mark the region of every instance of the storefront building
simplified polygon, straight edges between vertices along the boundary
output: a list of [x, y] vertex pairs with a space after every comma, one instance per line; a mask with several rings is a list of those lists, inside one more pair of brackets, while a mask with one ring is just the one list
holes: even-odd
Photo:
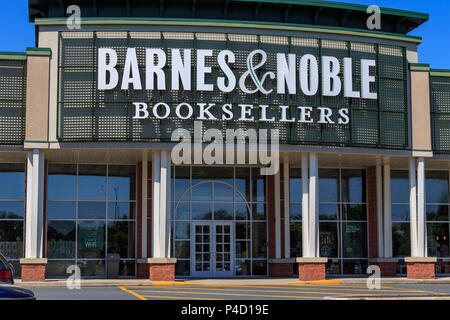
[[[70, 276], [69, 267], [76, 264], [85, 278], [123, 277], [170, 281], [176, 277], [297, 277], [302, 280], [317, 280], [333, 276], [365, 275], [369, 265], [379, 265], [383, 277], [406, 275], [411, 278], [429, 278], [450, 273], [449, 233], [450, 229], [450, 71], [433, 69], [419, 62], [417, 49], [423, 39], [407, 34], [428, 20], [428, 14], [390, 9], [381, 9], [381, 30], [367, 30], [367, 7], [345, 3], [235, 0], [205, 1], [77, 1], [82, 13], [79, 27], [69, 24], [63, 1], [30, 0], [30, 20], [36, 25], [36, 48], [28, 48], [25, 53], [0, 53], [0, 250], [14, 261], [24, 282]], [[246, 145], [247, 162], [211, 161], [192, 154], [193, 163], [175, 161], [173, 152], [179, 143], [171, 138], [178, 128], [207, 151], [212, 133], [226, 137], [229, 129], [239, 130], [236, 137], [252, 129], [279, 135], [279, 170], [266, 174], [268, 163], [251, 162], [252, 146]], [[111, 266], [119, 260], [119, 272], [114, 275]]]

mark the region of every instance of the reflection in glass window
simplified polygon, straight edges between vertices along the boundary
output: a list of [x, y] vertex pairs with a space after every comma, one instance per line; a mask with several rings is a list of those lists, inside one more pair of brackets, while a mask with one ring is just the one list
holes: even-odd
[[47, 254], [48, 258], [52, 258], [65, 259], [75, 258], [75, 252], [76, 226], [74, 221], [50, 221], [47, 226]]
[[[173, 196], [171, 200], [173, 207], [177, 208], [174, 212], [172, 224], [174, 231], [174, 238], [172, 244], [172, 254], [177, 258], [176, 275], [181, 276], [189, 276], [191, 263], [184, 250], [191, 244], [189, 229], [193, 220], [235, 221], [234, 226], [235, 245], [234, 252], [236, 257], [235, 266], [235, 275], [256, 275], [251, 272], [267, 274], [267, 269], [262, 269], [255, 267], [267, 268], [266, 232], [267, 206], [265, 193], [266, 189], [266, 177], [260, 175], [260, 168], [238, 167], [174, 167], [172, 172], [174, 179], [172, 185]], [[260, 220], [261, 224], [255, 223]]]
[[360, 169], [319, 169], [319, 245], [320, 255], [326, 257], [330, 258], [327, 268], [327, 274], [360, 274], [361, 265], [366, 265], [368, 261], [367, 239], [367, 216], [366, 193], [366, 170]]
[[25, 180], [25, 164], [0, 164], [0, 248], [0, 252], [6, 257], [12, 260], [13, 264], [17, 264], [19, 259], [24, 257], [24, 242], [23, 244], [24, 234]]
[[393, 256], [401, 258], [411, 255], [410, 250], [410, 213], [409, 198], [410, 194], [409, 177], [409, 170], [391, 170], [391, 178], [392, 224], [392, 242]]
[[78, 190], [78, 200], [106, 200], [106, 166], [98, 165], [79, 165]]
[[83, 277], [88, 276], [101, 277], [105, 276], [106, 254], [120, 254], [119, 272], [120, 276], [127, 277], [135, 276], [136, 208], [136, 165], [81, 165], [48, 164], [48, 192], [46, 204], [47, 220], [47, 253], [51, 267], [46, 271], [49, 277], [68, 275], [61, 272], [69, 261], [80, 266]]
[[52, 164], [48, 166], [48, 180], [47, 184], [48, 194], [48, 200], [76, 200], [77, 171], [77, 165]]

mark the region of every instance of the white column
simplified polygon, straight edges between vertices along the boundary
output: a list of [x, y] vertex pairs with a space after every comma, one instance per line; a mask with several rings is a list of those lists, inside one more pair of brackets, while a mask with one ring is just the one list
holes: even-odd
[[275, 258], [280, 260], [281, 256], [281, 231], [280, 198], [280, 170], [278, 170], [274, 177], [274, 197], [275, 203], [274, 207], [275, 223]]
[[419, 158], [417, 164], [417, 250], [416, 254], [420, 257], [427, 257], [426, 242], [426, 217], [425, 212], [426, 212], [425, 189], [425, 162], [424, 158]]
[[43, 252], [43, 230], [44, 220], [43, 216], [44, 196], [44, 154], [37, 149], [28, 152], [27, 167], [27, 182], [26, 205], [25, 238], [25, 259], [37, 259], [42, 258]]
[[167, 151], [161, 151], [161, 163], [160, 186], [160, 219], [159, 223], [160, 235], [159, 239], [160, 255], [158, 258], [166, 258], [168, 253], [167, 234], [167, 224], [168, 220], [167, 211], [167, 194], [168, 182], [167, 184], [168, 176], [168, 155]]
[[283, 169], [284, 183], [284, 230], [285, 256], [286, 260], [290, 258], [290, 171], [289, 158], [285, 156]]
[[165, 219], [166, 227], [166, 257], [170, 258], [171, 256], [171, 249], [170, 229], [171, 207], [171, 191], [172, 187], [171, 184], [172, 180], [171, 173], [171, 161], [170, 152], [166, 151], [167, 157], [167, 172], [166, 205], [166, 221]]
[[170, 247], [169, 243], [170, 239], [170, 227], [169, 223], [170, 207], [170, 159], [168, 151], [160, 151], [153, 154], [153, 187], [152, 234], [152, 258], [170, 258]]
[[160, 192], [161, 170], [161, 156], [160, 152], [156, 151], [153, 154], [152, 169], [153, 167], [153, 179], [152, 210], [152, 257], [161, 257], [161, 252], [159, 244], [160, 242]]
[[310, 153], [309, 157], [310, 167], [310, 173], [309, 196], [309, 238], [310, 252], [309, 252], [312, 257], [319, 257], [319, 236], [318, 201], [318, 158], [316, 153]]
[[410, 223], [411, 245], [411, 257], [417, 257], [417, 193], [416, 170], [416, 162], [414, 158], [409, 160], [409, 171], [410, 193]]
[[384, 168], [384, 228], [384, 258], [392, 258], [392, 225], [391, 192], [391, 170], [390, 166], [389, 159], [385, 159]]
[[309, 185], [308, 162], [308, 153], [302, 153], [301, 159], [301, 163], [302, 193], [302, 249], [303, 257], [312, 257], [312, 256], [309, 250], [310, 245], [309, 242]]
[[376, 192], [377, 214], [377, 219], [378, 241], [378, 257], [384, 257], [384, 236], [383, 213], [383, 201], [382, 170], [382, 166], [377, 164], [376, 169]]
[[141, 179], [142, 183], [141, 205], [142, 211], [142, 222], [141, 231], [142, 229], [141, 240], [142, 245], [141, 248], [141, 258], [147, 258], [147, 251], [148, 245], [147, 241], [148, 231], [147, 229], [148, 213], [148, 165], [147, 154], [144, 154], [142, 165]]

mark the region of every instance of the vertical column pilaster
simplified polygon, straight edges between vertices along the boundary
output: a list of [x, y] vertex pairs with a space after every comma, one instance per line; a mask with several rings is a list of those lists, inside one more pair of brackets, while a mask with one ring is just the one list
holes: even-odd
[[283, 165], [284, 175], [283, 173], [284, 181], [284, 234], [284, 238], [285, 258], [288, 259], [290, 258], [290, 171], [289, 158], [286, 157]]
[[301, 168], [302, 190], [302, 247], [303, 257], [312, 257], [310, 252], [309, 235], [309, 175], [308, 154], [302, 152], [301, 161]]
[[45, 281], [45, 267], [48, 261], [43, 256], [44, 220], [44, 197], [45, 161], [43, 152], [37, 149], [28, 152], [27, 165], [27, 181], [26, 204], [25, 231], [25, 258], [20, 260], [22, 267], [22, 282], [35, 281]]
[[383, 218], [384, 226], [384, 258], [392, 258], [392, 220], [391, 197], [391, 170], [390, 161], [388, 157], [384, 163], [384, 214]]
[[310, 153], [309, 158], [310, 167], [309, 190], [309, 254], [313, 257], [319, 257], [319, 232], [318, 209], [318, 178], [318, 158], [316, 153]]

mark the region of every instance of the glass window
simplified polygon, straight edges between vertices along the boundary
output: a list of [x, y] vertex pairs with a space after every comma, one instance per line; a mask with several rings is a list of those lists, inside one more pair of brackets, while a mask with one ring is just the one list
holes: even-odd
[[300, 222], [291, 222], [290, 227], [290, 253], [291, 257], [302, 257], [302, 223]]
[[214, 205], [214, 219], [217, 220], [233, 220], [234, 218], [234, 207], [233, 203], [221, 203], [215, 202]]
[[391, 170], [391, 197], [393, 203], [401, 203], [408, 204], [410, 197], [409, 191], [410, 193], [409, 180], [409, 172], [406, 170]]
[[48, 167], [48, 183], [47, 181], [48, 189], [48, 200], [76, 200], [77, 171], [77, 165], [51, 164]]
[[177, 208], [176, 207], [175, 218], [177, 220], [189, 220], [190, 218], [190, 202], [179, 202]]
[[361, 261], [367, 264], [368, 257], [367, 238], [366, 172], [367, 171], [363, 169], [319, 169], [319, 227], [320, 255], [332, 259], [327, 266], [327, 274], [360, 274], [360, 270], [349, 266], [348, 258], [360, 258], [355, 265], [359, 265]]
[[[119, 275], [125, 277], [135, 276], [136, 240], [136, 166], [130, 165], [79, 165], [49, 164], [48, 169], [48, 193], [46, 205], [47, 215], [47, 246], [49, 262], [53, 267], [47, 271], [47, 276], [69, 276], [62, 270], [68, 262], [81, 266], [82, 277], [105, 277], [106, 254], [120, 254]], [[51, 259], [62, 259], [61, 263]], [[149, 191], [151, 196], [151, 187]]]
[[428, 223], [427, 226], [428, 251], [428, 256], [433, 257], [449, 257], [449, 227], [450, 227], [449, 223]]
[[399, 221], [397, 222], [404, 221], [410, 221], [410, 208], [409, 204], [407, 205], [399, 205], [393, 204], [392, 207], [392, 221]]
[[190, 258], [190, 241], [176, 241], [175, 244], [175, 249], [176, 257], [183, 258]]
[[108, 166], [108, 200], [112, 201], [115, 200], [135, 200], [135, 193], [136, 183], [135, 179], [136, 175], [136, 166]]
[[394, 257], [405, 257], [411, 255], [410, 246], [410, 223], [396, 223], [392, 222], [393, 232], [392, 236], [393, 240], [393, 253]]
[[266, 258], [266, 247], [267, 243], [266, 230], [266, 223], [261, 222], [259, 223], [253, 223], [252, 226], [252, 230], [253, 254], [253, 258]]
[[105, 258], [105, 221], [78, 221], [78, 258]]
[[[10, 199], [8, 200], [24, 199], [25, 185], [25, 177], [23, 169], [20, 171], [14, 172], [0, 171], [0, 199]], [[0, 170], [4, 170], [6, 169], [3, 164], [1, 167], [0, 165]]]
[[346, 258], [363, 258], [368, 256], [366, 251], [367, 245], [366, 243], [367, 239], [367, 227], [366, 223], [343, 223], [343, 256]]
[[48, 258], [52, 258], [65, 259], [75, 258], [75, 242], [76, 236], [75, 232], [76, 226], [75, 221], [50, 221], [47, 226], [47, 252]]
[[214, 190], [214, 201], [231, 202], [235, 201], [234, 200], [234, 193], [233, 188], [228, 185], [221, 183], [215, 183], [213, 184]]
[[240, 168], [235, 168], [236, 173], [236, 177], [235, 181], [236, 189], [244, 196], [246, 201], [250, 201], [250, 169], [248, 168], [244, 168], [238, 167]]
[[121, 259], [124, 258], [135, 258], [135, 225], [134, 221], [114, 221], [108, 223], [108, 254], [119, 254]]
[[427, 205], [426, 209], [427, 213], [427, 221], [449, 221], [448, 205], [446, 204], [444, 205]]
[[212, 199], [212, 183], [208, 182], [206, 183], [202, 183], [195, 185], [193, 180], [192, 197], [192, 201], [211, 201]]
[[365, 192], [366, 188], [365, 175], [365, 170], [354, 170], [343, 169], [341, 172], [342, 199], [342, 201], [348, 203], [348, 202], [353, 203], [362, 203], [366, 202], [366, 197]]
[[23, 221], [6, 221], [0, 220], [0, 250], [4, 256], [13, 259], [18, 259], [23, 257]]
[[24, 201], [0, 201], [0, 219], [24, 219]]
[[105, 219], [106, 217], [106, 202], [79, 202], [78, 205], [78, 218], [81, 219]]
[[175, 200], [177, 201], [181, 200], [185, 201], [189, 201], [190, 195], [188, 191], [190, 187], [190, 167], [176, 167], [175, 170], [175, 183], [173, 184], [175, 187]]
[[[224, 167], [181, 167], [174, 167], [174, 195], [171, 200], [175, 210], [173, 216], [172, 226], [175, 230], [172, 245], [172, 253], [184, 266], [176, 267], [179, 275], [190, 275], [190, 263], [187, 259], [187, 255], [180, 246], [186, 247], [191, 244], [191, 236], [189, 232], [190, 224], [196, 220], [213, 220], [217, 221], [228, 220], [235, 220], [234, 241], [235, 269], [236, 275], [254, 275], [252, 271], [267, 274], [266, 254], [267, 212], [265, 177], [260, 175], [259, 168], [239, 167], [234, 168]], [[262, 267], [256, 270], [252, 263], [256, 258]], [[185, 193], [182, 197], [181, 190]], [[179, 243], [183, 239], [183, 245]]]
[[135, 203], [133, 202], [109, 202], [108, 205], [108, 219], [113, 220], [128, 220], [135, 219], [136, 214], [135, 213]]
[[339, 208], [338, 204], [320, 204], [319, 207], [319, 219], [322, 220], [337, 220], [338, 218]]
[[98, 165], [79, 165], [79, 172], [78, 199], [80, 200], [106, 200], [106, 166]]
[[65, 202], [57, 201], [48, 201], [47, 204], [47, 219], [76, 219], [76, 202], [69, 202], [63, 201]]
[[320, 202], [339, 202], [339, 169], [319, 169], [319, 198]]
[[448, 171], [426, 171], [426, 199], [427, 203], [432, 204], [445, 203], [449, 203], [449, 182], [448, 180], [449, 176]]
[[246, 203], [236, 203], [235, 206], [236, 216], [236, 220], [250, 220], [250, 215], [248, 207]]
[[291, 168], [290, 171], [290, 201], [292, 202], [301, 203], [302, 201], [302, 185], [301, 172], [301, 168]]
[[339, 236], [338, 230], [339, 226], [338, 223], [332, 222], [319, 222], [319, 234], [320, 252], [320, 256], [325, 257], [339, 257], [339, 249], [338, 242]]
[[212, 203], [192, 203], [192, 219], [195, 220], [211, 220], [212, 218], [212, 211], [213, 211], [212, 207]]

